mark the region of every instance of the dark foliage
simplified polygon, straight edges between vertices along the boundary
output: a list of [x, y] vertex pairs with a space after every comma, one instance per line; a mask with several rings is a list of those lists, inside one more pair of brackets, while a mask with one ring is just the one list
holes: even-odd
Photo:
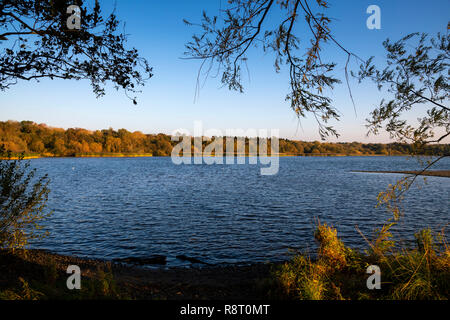
[[[0, 6], [0, 89], [4, 90], [17, 83], [18, 80], [26, 80], [47, 78], [76, 79], [74, 80], [86, 79], [90, 80], [94, 93], [99, 97], [105, 94], [105, 84], [110, 81], [116, 89], [124, 89], [126, 94], [131, 93], [136, 93], [146, 80], [152, 76], [152, 70], [147, 61], [138, 55], [138, 51], [134, 48], [129, 50], [125, 48], [127, 38], [125, 34], [118, 32], [119, 23], [114, 12], [108, 16], [103, 16], [98, 2], [77, 0], [1, 0]], [[67, 13], [69, 5], [78, 5], [81, 10], [81, 29], [69, 29], [66, 23], [71, 13]], [[129, 97], [136, 103], [135, 97]], [[93, 9], [88, 8], [94, 4]]]
[[[356, 56], [348, 51], [336, 41], [330, 31], [331, 19], [325, 15], [328, 7], [327, 1], [289, 0], [276, 1], [272, 0], [229, 0], [226, 9], [220, 11], [220, 16], [208, 16], [205, 12], [199, 27], [203, 30], [200, 34], [194, 35], [192, 41], [186, 45], [186, 55], [191, 58], [202, 60], [199, 76], [203, 68], [207, 68], [206, 75], [216, 66], [217, 72], [222, 74], [221, 82], [233, 90], [243, 91], [241, 72], [246, 68], [247, 55], [251, 47], [256, 48], [260, 46], [264, 52], [272, 52], [275, 56], [274, 65], [277, 72], [284, 67], [288, 67], [290, 78], [290, 90], [286, 98], [290, 103], [291, 107], [299, 117], [311, 113], [319, 124], [319, 132], [322, 139], [330, 135], [339, 136], [335, 129], [326, 123], [333, 119], [339, 119], [339, 114], [328, 94], [335, 84], [341, 81], [331, 74], [337, 64], [330, 61], [324, 61], [321, 56], [320, 51], [327, 42], [335, 45], [347, 55], [349, 59]], [[302, 40], [296, 35], [297, 30], [302, 30]], [[267, 20], [276, 19], [274, 24]], [[189, 26], [194, 24], [185, 21]]]
[[[49, 181], [46, 175], [39, 178], [35, 177], [35, 169], [31, 169], [29, 163], [19, 158], [19, 160], [0, 160], [0, 248], [9, 248], [14, 250], [25, 246], [29, 240], [43, 236], [39, 221], [49, 215], [45, 211], [49, 191], [48, 186]], [[0, 154], [4, 157], [8, 158], [10, 154], [1, 145], [0, 150]]]
[[[371, 118], [367, 119], [369, 132], [376, 134], [383, 128], [390, 133], [391, 137], [404, 142], [412, 143], [419, 147], [429, 143], [441, 142], [450, 135], [450, 109], [447, 105], [450, 96], [449, 73], [450, 51], [450, 35], [437, 34], [436, 38], [431, 38], [425, 34], [413, 33], [393, 43], [389, 39], [382, 43], [387, 52], [386, 65], [384, 69], [377, 68], [373, 63], [373, 57], [363, 64], [357, 76], [360, 81], [367, 78], [375, 82], [380, 90], [384, 90], [389, 99], [383, 99], [377, 107], [371, 112]], [[425, 115], [417, 120], [417, 125], [401, 118], [414, 108], [424, 111]]]

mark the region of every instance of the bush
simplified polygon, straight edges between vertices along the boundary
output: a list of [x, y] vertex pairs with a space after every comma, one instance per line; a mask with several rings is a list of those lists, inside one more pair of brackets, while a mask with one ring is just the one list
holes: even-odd
[[337, 235], [337, 231], [335, 228], [327, 226], [327, 224], [322, 224], [321, 225], [319, 221], [316, 231], [314, 235], [315, 239], [319, 242], [319, 258], [325, 262], [325, 265], [331, 267], [335, 269], [339, 269], [343, 268], [346, 264], [346, 258], [345, 247], [341, 240], [338, 239]]
[[[369, 250], [364, 254], [348, 248], [339, 240], [335, 229], [319, 222], [314, 236], [319, 243], [317, 259], [313, 260], [306, 255], [296, 255], [291, 261], [284, 264], [275, 271], [274, 276], [278, 283], [279, 294], [281, 298], [313, 300], [348, 299], [390, 299], [401, 300], [446, 299], [450, 296], [450, 250], [447, 244], [444, 231], [436, 235], [429, 228], [416, 233], [416, 247], [410, 249], [394, 247], [395, 242], [391, 239], [392, 244], [388, 250], [378, 255], [373, 255], [373, 250]], [[369, 290], [366, 286], [366, 268], [370, 265], [376, 265], [380, 267], [382, 275], [382, 285], [381, 290]], [[376, 232], [376, 240], [370, 244], [374, 244], [379, 237], [379, 232]]]
[[39, 178], [35, 177], [36, 173], [36, 169], [31, 169], [28, 161], [24, 161], [22, 156], [17, 160], [9, 160], [11, 157], [11, 153], [5, 151], [4, 146], [0, 147], [0, 182], [0, 248], [7, 248], [13, 250], [25, 247], [30, 240], [42, 237], [46, 235], [39, 223], [44, 218], [51, 214], [45, 212], [49, 191], [48, 186], [49, 180], [47, 175]]

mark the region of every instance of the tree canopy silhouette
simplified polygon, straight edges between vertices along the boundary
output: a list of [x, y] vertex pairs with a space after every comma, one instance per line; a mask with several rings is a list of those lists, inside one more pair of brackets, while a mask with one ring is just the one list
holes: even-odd
[[[4, 91], [19, 80], [38, 80], [44, 78], [79, 79], [86, 79], [90, 80], [93, 90], [97, 97], [105, 95], [105, 84], [110, 81], [116, 89], [123, 89], [129, 98], [136, 104], [135, 96], [129, 96], [137, 92], [142, 85], [152, 76], [152, 69], [144, 58], [140, 57], [136, 48], [129, 49], [125, 47], [127, 38], [126, 34], [119, 32], [120, 24], [114, 12], [107, 16], [103, 16], [98, 1], [68, 0], [1, 0], [0, 5], [0, 43], [2, 47], [0, 53], [0, 89]], [[80, 29], [68, 29], [67, 21], [74, 12], [80, 19]], [[79, 6], [80, 12], [75, 12], [68, 8], [72, 5]]]
[[[245, 66], [247, 59], [246, 55], [251, 47], [260, 47], [265, 52], [273, 52], [275, 56], [274, 65], [277, 72], [284, 66], [288, 66], [290, 78], [290, 90], [286, 97], [295, 113], [299, 116], [303, 116], [307, 113], [312, 113], [319, 125], [319, 134], [323, 140], [328, 136], [340, 136], [332, 126], [326, 124], [332, 119], [339, 119], [338, 110], [332, 104], [332, 100], [328, 95], [329, 91], [341, 81], [332, 74], [337, 63], [322, 58], [320, 53], [325, 43], [333, 43], [348, 56], [347, 65], [350, 57], [359, 58], [341, 45], [333, 36], [329, 26], [332, 19], [325, 14], [328, 7], [328, 2], [321, 0], [310, 1], [306, 0], [229, 0], [227, 9], [222, 10], [220, 17], [214, 16], [208, 16], [204, 11], [200, 27], [203, 31], [198, 35], [194, 35], [192, 39], [186, 46], [186, 55], [190, 58], [203, 60], [201, 68], [209, 65], [207, 75], [216, 64], [218, 73], [222, 73], [221, 82], [233, 90], [243, 91], [241, 73]], [[302, 45], [296, 32], [300, 27], [307, 32], [302, 32]], [[275, 17], [277, 23], [267, 22], [270, 16]], [[186, 20], [186, 24], [195, 25]], [[345, 74], [348, 80], [347, 67]]]
[[[450, 108], [447, 104], [450, 97], [449, 72], [450, 48], [450, 37], [439, 33], [431, 39], [427, 34], [412, 33], [395, 42], [386, 40], [383, 44], [387, 54], [385, 68], [379, 68], [374, 65], [372, 56], [366, 63], [361, 65], [360, 69], [356, 76], [360, 82], [365, 79], [369, 79], [376, 83], [379, 90], [385, 90], [387, 99], [383, 99], [371, 113], [371, 117], [367, 119], [369, 132], [377, 134], [383, 128], [394, 138], [400, 141], [415, 144], [419, 147], [424, 144], [441, 142], [450, 135]], [[417, 125], [401, 117], [412, 108], [419, 108], [426, 111], [425, 115], [417, 120]]]
[[[379, 107], [375, 108], [367, 122], [369, 132], [377, 134], [382, 127], [395, 138], [402, 142], [417, 144], [441, 142], [450, 135], [450, 118], [449, 107], [445, 105], [449, 97], [448, 71], [449, 61], [449, 34], [439, 34], [431, 40], [425, 35], [421, 36], [417, 44], [409, 43], [419, 34], [411, 34], [394, 43], [387, 41], [383, 43], [387, 53], [385, 68], [373, 65], [373, 58], [365, 61], [339, 43], [331, 32], [331, 18], [326, 14], [331, 1], [315, 0], [230, 0], [218, 16], [210, 16], [204, 13], [200, 24], [186, 23], [200, 27], [200, 34], [195, 34], [190, 42], [186, 44], [186, 55], [191, 59], [198, 59], [202, 61], [199, 73], [206, 68], [206, 77], [215, 67], [218, 74], [222, 73], [221, 82], [233, 90], [243, 91], [241, 73], [246, 66], [248, 50], [253, 47], [274, 53], [274, 65], [277, 72], [285, 66], [289, 69], [290, 90], [286, 97], [295, 113], [301, 118], [310, 112], [318, 122], [321, 139], [339, 135], [333, 127], [327, 124], [332, 119], [339, 120], [339, 112], [329, 95], [335, 84], [345, 81], [349, 90], [350, 98], [354, 105], [349, 80], [350, 73], [361, 81], [368, 78], [374, 81], [380, 89], [386, 89], [387, 96], [394, 96], [391, 100], [381, 102]], [[332, 74], [336, 66], [335, 62], [325, 60], [320, 54], [327, 42], [334, 45], [347, 56], [344, 75], [340, 78]], [[405, 112], [420, 105], [424, 105], [427, 115], [420, 119], [418, 124], [411, 124], [401, 119]], [[361, 64], [361, 71], [355, 74], [348, 70], [349, 61], [352, 57]], [[435, 132], [440, 132], [440, 136], [434, 140]]]

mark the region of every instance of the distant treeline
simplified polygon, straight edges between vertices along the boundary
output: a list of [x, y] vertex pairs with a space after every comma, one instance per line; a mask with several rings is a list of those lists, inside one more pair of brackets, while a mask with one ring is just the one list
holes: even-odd
[[[164, 134], [145, 134], [139, 131], [131, 132], [124, 129], [115, 130], [111, 129], [91, 131], [78, 128], [63, 129], [50, 127], [44, 124], [37, 124], [31, 121], [7, 121], [0, 123], [0, 146], [4, 145], [6, 149], [16, 153], [24, 153], [28, 155], [57, 156], [74, 156], [119, 154], [163, 156], [170, 156], [173, 146], [180, 142], [171, 140], [171, 136]], [[284, 139], [279, 139], [279, 153], [293, 155], [318, 155], [322, 154], [337, 155], [399, 155], [412, 153], [414, 148], [408, 144], [393, 143], [389, 144], [370, 143], [366, 144], [357, 142], [347, 143], [330, 143], [295, 141]], [[445, 144], [427, 146], [420, 153], [437, 155], [450, 153], [450, 144]], [[248, 151], [248, 139], [246, 139], [246, 151]], [[203, 141], [203, 149], [209, 142]], [[192, 142], [192, 152], [196, 151]]]

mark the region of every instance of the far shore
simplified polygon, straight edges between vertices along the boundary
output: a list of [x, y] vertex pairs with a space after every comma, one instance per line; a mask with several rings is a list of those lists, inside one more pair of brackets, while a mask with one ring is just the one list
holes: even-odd
[[[24, 155], [22, 159], [26, 160], [47, 158], [123, 158], [146, 157], [170, 157], [170, 155], [162, 156], [155, 156], [152, 154], [134, 154], [116, 153], [111, 154], [87, 154], [65, 155], [61, 156], [48, 154], [37, 155]], [[381, 157], [386, 156], [391, 157], [406, 156], [410, 156], [407, 154], [383, 155], [379, 154], [321, 154], [315, 153], [295, 154], [291, 154], [282, 153], [278, 154], [273, 154], [280, 157], [359, 157]], [[18, 160], [19, 156], [15, 155], [10, 157], [0, 157], [0, 160]], [[250, 157], [247, 153], [247, 155], [234, 154], [235, 157]], [[212, 154], [211, 157], [215, 157]]]
[[[48, 154], [36, 155], [24, 155], [23, 158], [25, 160], [35, 159], [50, 158], [109, 158], [132, 157], [153, 157], [153, 155], [151, 154], [130, 154], [117, 153], [113, 154], [83, 154], [69, 155], [65, 155], [61, 156]], [[0, 160], [18, 160], [19, 156], [16, 155], [9, 158], [7, 157], [0, 157]]]

